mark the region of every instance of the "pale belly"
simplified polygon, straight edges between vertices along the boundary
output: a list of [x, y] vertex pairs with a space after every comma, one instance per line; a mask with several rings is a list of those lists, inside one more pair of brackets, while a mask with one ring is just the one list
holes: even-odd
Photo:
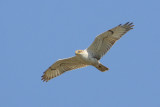
[[80, 56], [80, 60], [84, 63], [90, 65], [98, 66], [99, 65], [99, 61], [97, 59], [87, 56]]

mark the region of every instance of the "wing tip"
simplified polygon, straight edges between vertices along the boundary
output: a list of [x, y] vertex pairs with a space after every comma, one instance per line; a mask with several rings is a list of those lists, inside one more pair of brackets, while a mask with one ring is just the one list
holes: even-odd
[[43, 82], [47, 82], [51, 79], [47, 79], [45, 75], [43, 75], [42, 74], [41, 79]]
[[41, 77], [41, 79], [43, 82], [47, 82], [51, 79], [53, 78], [51, 77], [50, 77], [46, 74], [48, 74], [48, 70], [52, 68], [50, 66], [49, 69], [45, 71]]
[[117, 25], [127, 29], [128, 30], [129, 30], [133, 29], [133, 25], [134, 27], [133, 22], [127, 22], [124, 24]]
[[41, 79], [43, 82], [47, 82], [52, 79], [60, 75], [61, 74], [53, 75], [55, 76], [51, 75], [51, 72], [47, 71], [50, 70], [54, 70], [56, 69], [51, 69], [51, 67], [49, 67], [49, 69], [44, 72], [42, 76], [41, 75]]

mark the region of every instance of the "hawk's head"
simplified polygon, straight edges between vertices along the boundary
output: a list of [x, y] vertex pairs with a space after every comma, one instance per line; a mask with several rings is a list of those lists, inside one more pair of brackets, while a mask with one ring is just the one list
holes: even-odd
[[75, 53], [77, 55], [84, 53], [83, 52], [83, 50], [76, 50]]

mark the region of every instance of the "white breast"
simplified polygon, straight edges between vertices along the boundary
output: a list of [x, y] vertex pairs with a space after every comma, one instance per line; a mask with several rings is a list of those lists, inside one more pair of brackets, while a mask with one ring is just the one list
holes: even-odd
[[93, 58], [92, 55], [90, 55], [85, 49], [82, 54], [80, 56], [83, 61], [89, 65], [97, 65], [99, 63], [97, 59]]

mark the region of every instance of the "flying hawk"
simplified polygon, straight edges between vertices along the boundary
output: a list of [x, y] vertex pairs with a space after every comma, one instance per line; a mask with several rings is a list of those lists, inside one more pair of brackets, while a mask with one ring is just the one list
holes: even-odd
[[121, 24], [97, 36], [94, 41], [87, 49], [83, 50], [76, 50], [75, 52], [75, 56], [69, 58], [63, 59], [61, 59], [56, 62], [47, 69], [44, 73], [42, 77], [42, 80], [46, 82], [51, 79], [62, 74], [63, 73], [67, 71], [84, 67], [91, 65], [95, 67], [102, 72], [109, 70], [110, 69], [106, 67], [99, 62], [103, 55], [105, 55], [108, 50], [112, 47], [114, 43], [118, 40], [127, 32], [132, 29], [133, 29], [133, 23], [128, 22], [122, 25]]

